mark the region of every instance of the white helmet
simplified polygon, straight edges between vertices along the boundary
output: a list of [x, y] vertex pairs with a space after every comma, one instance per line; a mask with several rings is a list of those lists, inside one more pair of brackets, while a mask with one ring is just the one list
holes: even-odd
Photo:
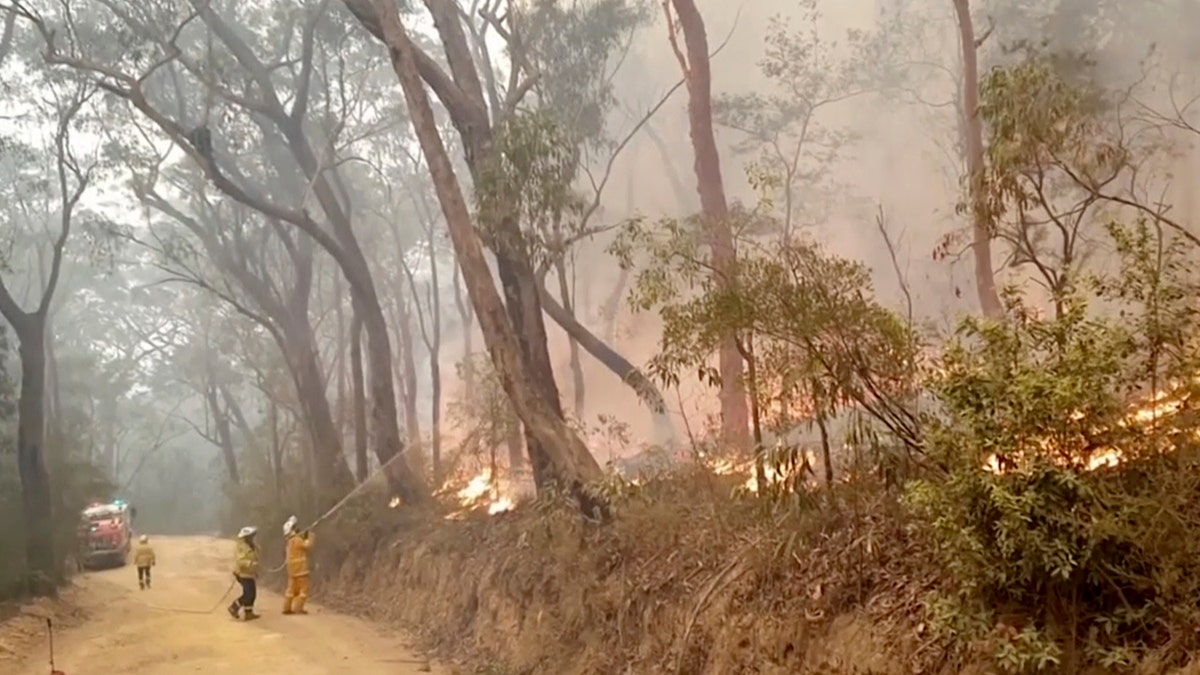
[[143, 534], [139, 537], [139, 541], [142, 543], [147, 543], [148, 541], [148, 535]]
[[285, 537], [290, 535], [294, 533], [297, 522], [297, 518], [295, 515], [291, 515], [285, 522], [282, 529]]
[[253, 526], [244, 526], [239, 532], [237, 536], [238, 539], [244, 539], [253, 535], [257, 533], [257, 528]]

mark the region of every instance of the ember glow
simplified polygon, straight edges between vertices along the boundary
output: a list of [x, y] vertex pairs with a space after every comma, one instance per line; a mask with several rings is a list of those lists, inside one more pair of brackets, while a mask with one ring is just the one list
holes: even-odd
[[[1119, 424], [1124, 428], [1138, 428], [1154, 425], [1163, 420], [1168, 419], [1184, 410], [1189, 402], [1188, 389], [1180, 385], [1175, 385], [1156, 393], [1143, 403], [1132, 410]], [[1087, 458], [1085, 470], [1090, 471], [1118, 466], [1125, 458], [1117, 448], [1106, 447], [1097, 449]], [[991, 455], [985, 463], [985, 469], [994, 473], [1002, 473], [997, 456]], [[1079, 420], [1084, 416], [1078, 412], [1071, 416], [1071, 420]], [[1048, 450], [1050, 443], [1045, 439], [1042, 443], [1043, 448]], [[1200, 383], [1200, 377], [1195, 381]]]

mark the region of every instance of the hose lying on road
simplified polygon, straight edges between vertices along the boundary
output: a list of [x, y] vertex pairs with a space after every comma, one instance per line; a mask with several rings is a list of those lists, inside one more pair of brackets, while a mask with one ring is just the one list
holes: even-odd
[[147, 607], [151, 609], [177, 613], [200, 614], [210, 614], [216, 611], [222, 604], [236, 583], [236, 580], [229, 585], [221, 596], [212, 607], [206, 610], [202, 610], [183, 608], [164, 607], [148, 603], [142, 603]]
[[[313, 522], [306, 530], [312, 530], [322, 522], [330, 517], [347, 503], [357, 493], [390, 465], [405, 453], [401, 452], [397, 454], [381, 466], [365, 480], [348, 493], [336, 504]], [[221, 596], [211, 608], [204, 610], [165, 607], [144, 603], [149, 608], [161, 611], [196, 614], [211, 614], [219, 608], [236, 584], [236, 579], [227, 588]], [[286, 566], [286, 561], [268, 572], [273, 574], [282, 571]]]

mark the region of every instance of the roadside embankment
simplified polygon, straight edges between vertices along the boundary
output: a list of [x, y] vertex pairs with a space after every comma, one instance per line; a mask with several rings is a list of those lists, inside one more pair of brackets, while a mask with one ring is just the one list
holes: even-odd
[[603, 527], [583, 521], [567, 509], [533, 504], [498, 516], [475, 515], [459, 520], [409, 516], [400, 511], [352, 511], [321, 531], [314, 559], [314, 584], [322, 603], [405, 626], [443, 654], [462, 658], [479, 672], [556, 674], [670, 673], [735, 675], [739, 673], [913, 673], [933, 663], [920, 646], [920, 598], [927, 575], [886, 492], [861, 490], [824, 498], [822, 503], [781, 508], [764, 499], [742, 499], [731, 494], [738, 483], [726, 477], [700, 473], [660, 481], [621, 498], [615, 520]]

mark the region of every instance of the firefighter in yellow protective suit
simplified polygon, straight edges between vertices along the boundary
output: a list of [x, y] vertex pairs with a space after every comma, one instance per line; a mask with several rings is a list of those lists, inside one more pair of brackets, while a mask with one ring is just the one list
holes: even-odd
[[242, 595], [227, 608], [233, 618], [243, 618], [247, 621], [255, 620], [260, 616], [253, 611], [257, 593], [257, 576], [259, 572], [259, 551], [255, 541], [257, 530], [254, 526], [246, 526], [238, 534], [235, 551], [235, 565], [233, 575], [241, 586]]
[[308, 614], [304, 608], [309, 592], [309, 572], [308, 555], [314, 539], [308, 531], [296, 532], [296, 519], [293, 515], [282, 527], [286, 540], [286, 554], [287, 582], [283, 610], [283, 614]]
[[134, 562], [137, 569], [139, 588], [144, 590], [150, 587], [151, 583], [151, 569], [156, 563], [156, 557], [147, 535], [141, 535], [133, 550]]

